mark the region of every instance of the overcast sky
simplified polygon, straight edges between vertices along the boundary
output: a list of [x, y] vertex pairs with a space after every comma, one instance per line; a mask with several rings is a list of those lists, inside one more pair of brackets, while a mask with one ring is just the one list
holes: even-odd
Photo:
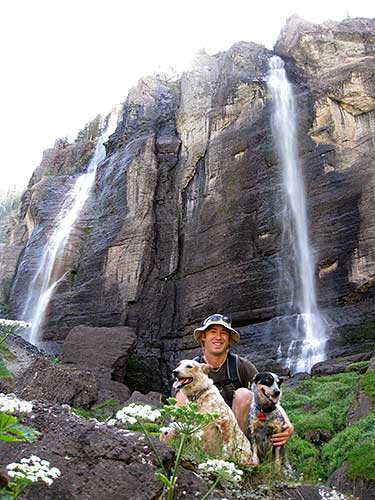
[[329, 19], [341, 20], [347, 17], [375, 17], [375, 2], [368, 0], [316, 0], [309, 2], [298, 0], [257, 1], [245, 0], [185, 0], [105, 0], [2, 0], [0, 4], [0, 33], [2, 68], [0, 100], [2, 144], [0, 190], [16, 184], [25, 185], [35, 167], [40, 163], [43, 149], [52, 147], [56, 138], [68, 136], [72, 138], [83, 125], [101, 112], [108, 112], [112, 105], [125, 101], [128, 90], [141, 76], [172, 67], [180, 70], [188, 67], [195, 53], [203, 48], [210, 54], [227, 49], [234, 43], [241, 40], [262, 43], [271, 49], [287, 18], [295, 13], [314, 23]]

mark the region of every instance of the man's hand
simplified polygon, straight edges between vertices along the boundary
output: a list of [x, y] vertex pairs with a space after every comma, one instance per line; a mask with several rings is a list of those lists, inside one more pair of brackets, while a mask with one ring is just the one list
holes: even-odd
[[272, 440], [273, 446], [285, 446], [293, 434], [294, 430], [294, 429], [293, 425], [289, 422], [284, 424], [283, 428], [283, 432], [277, 434], [273, 434], [271, 438]]

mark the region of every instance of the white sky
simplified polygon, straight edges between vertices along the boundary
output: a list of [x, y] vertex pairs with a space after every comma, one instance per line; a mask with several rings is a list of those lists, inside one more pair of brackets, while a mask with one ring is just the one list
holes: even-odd
[[40, 162], [43, 150], [54, 145], [55, 138], [67, 136], [73, 138], [81, 127], [99, 113], [109, 111], [112, 105], [125, 101], [128, 90], [141, 76], [172, 67], [179, 69], [188, 68], [190, 61], [198, 50], [204, 48], [210, 54], [227, 49], [234, 43], [241, 40], [262, 43], [271, 49], [287, 18], [295, 13], [314, 23], [329, 19], [341, 20], [347, 17], [375, 17], [375, 2], [371, 0], [270, 0], [266, 1], [252, 0], [191, 0], [187, 1], [173, 0], [28, 0], [0, 0], [0, 39], [2, 59], [2, 71], [0, 85], [1, 138], [3, 150], [0, 167], [0, 190], [16, 184], [26, 185], [31, 173]]

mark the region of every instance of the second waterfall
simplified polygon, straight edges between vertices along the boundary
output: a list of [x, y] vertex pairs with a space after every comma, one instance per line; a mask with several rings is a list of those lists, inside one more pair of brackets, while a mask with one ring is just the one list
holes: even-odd
[[95, 180], [97, 166], [105, 157], [105, 149], [104, 144], [115, 129], [117, 122], [117, 112], [113, 111], [110, 116], [104, 129], [98, 140], [96, 148], [88, 167], [87, 172], [78, 177], [72, 189], [63, 203], [62, 208], [55, 221], [55, 229], [44, 246], [38, 266], [34, 275], [31, 279], [22, 315], [25, 320], [30, 321], [32, 325], [29, 339], [31, 343], [38, 345], [42, 339], [43, 329], [49, 304], [58, 285], [65, 276], [65, 272], [61, 264], [73, 229], [89, 196]]
[[[290, 242], [290, 247], [282, 249], [292, 263], [289, 269], [289, 278], [281, 284], [289, 289], [291, 306], [295, 314], [292, 319], [291, 336], [292, 340], [289, 347], [285, 363], [289, 366], [292, 372], [309, 371], [314, 364], [325, 359], [326, 329], [325, 322], [318, 309], [316, 295], [314, 272], [314, 264], [309, 237], [305, 193], [304, 186], [298, 154], [295, 103], [292, 87], [287, 78], [282, 59], [275, 55], [270, 62], [270, 69], [267, 81], [273, 99], [272, 131], [277, 152], [282, 171], [283, 187], [285, 202], [283, 217], [283, 242]], [[285, 289], [280, 291], [285, 296]], [[286, 265], [282, 258], [282, 266]]]

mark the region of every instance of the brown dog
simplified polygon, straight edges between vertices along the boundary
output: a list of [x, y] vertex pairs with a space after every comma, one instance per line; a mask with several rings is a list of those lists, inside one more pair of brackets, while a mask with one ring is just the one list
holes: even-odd
[[[218, 389], [213, 383], [212, 379], [208, 377], [210, 366], [206, 364], [201, 364], [195, 361], [189, 360], [182, 360], [173, 372], [173, 375], [176, 380], [173, 385], [176, 390], [181, 390], [190, 402], [194, 402], [198, 404], [200, 413], [218, 413], [220, 417], [203, 429], [202, 444], [203, 448], [211, 455], [217, 458], [233, 460], [242, 465], [255, 465], [252, 449], [250, 443], [240, 428], [232, 411], [225, 402]], [[168, 441], [169, 437], [168, 432], [161, 437], [162, 441]]]

